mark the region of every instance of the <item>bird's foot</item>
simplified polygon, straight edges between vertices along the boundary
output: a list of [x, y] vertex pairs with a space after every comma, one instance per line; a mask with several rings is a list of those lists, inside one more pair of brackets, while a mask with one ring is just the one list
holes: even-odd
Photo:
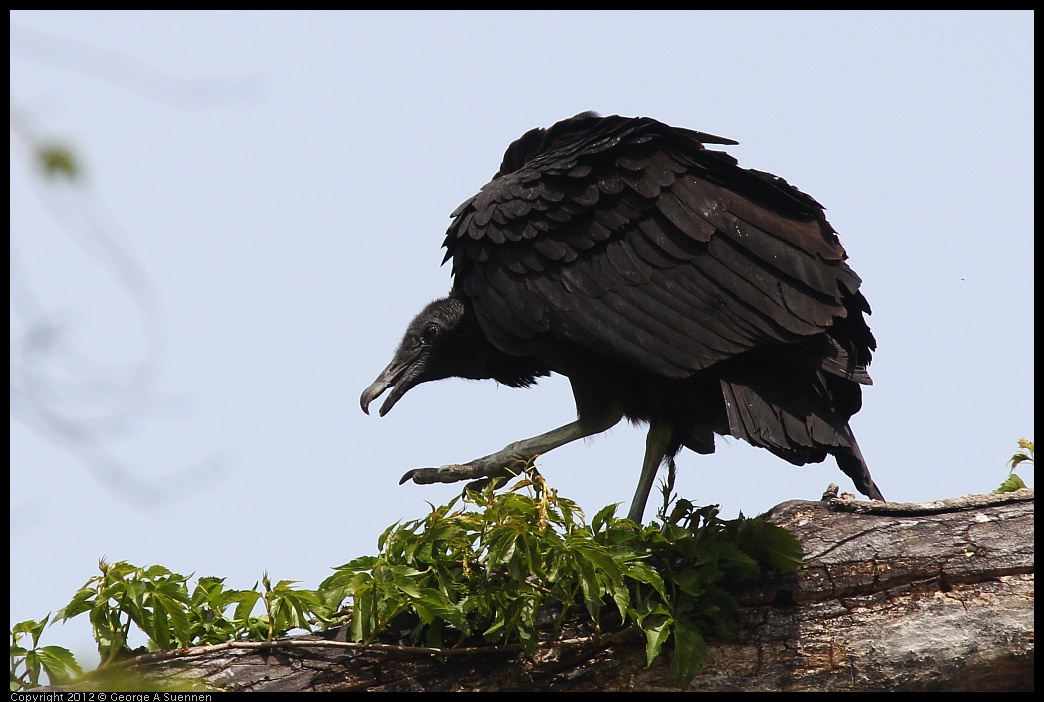
[[438, 468], [420, 468], [411, 470], [404, 474], [399, 482], [400, 485], [412, 480], [415, 484], [451, 483], [466, 480], [475, 480], [475, 483], [469, 485], [467, 489], [480, 489], [493, 479], [512, 477], [523, 473], [527, 462], [516, 460], [510, 461], [508, 465], [486, 459], [479, 459], [466, 464], [457, 464], [445, 465]]
[[421, 468], [410, 470], [403, 475], [399, 482], [399, 485], [411, 480], [417, 484], [450, 483], [482, 476], [481, 473], [475, 473], [470, 464], [453, 464], [434, 468]]

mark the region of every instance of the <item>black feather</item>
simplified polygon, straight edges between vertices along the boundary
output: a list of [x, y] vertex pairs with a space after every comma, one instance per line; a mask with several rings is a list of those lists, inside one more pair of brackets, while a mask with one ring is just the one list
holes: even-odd
[[[841, 244], [818, 202], [774, 175], [741, 168], [730, 155], [703, 146], [737, 142], [643, 118], [604, 117], [588, 112], [522, 136], [508, 148], [494, 179], [454, 211], [444, 244], [454, 277], [450, 296], [426, 308], [409, 327], [421, 331], [455, 317], [464, 333], [448, 329], [427, 348], [408, 333], [391, 365], [363, 395], [363, 407], [387, 387], [443, 377], [493, 378], [508, 385], [525, 386], [551, 371], [569, 376], [576, 401], [578, 421], [467, 464], [472, 474], [493, 475], [505, 464], [609, 427], [622, 416], [670, 431], [665, 446], [648, 456], [630, 516], [640, 519], [657, 462], [686, 445], [701, 453], [712, 452], [714, 433], [739, 437], [799, 465], [833, 456], [863, 494], [882, 500], [847, 422], [861, 406], [861, 386], [870, 383], [867, 367], [876, 344], [863, 316], [870, 311]], [[425, 483], [439, 478], [413, 472], [414, 479]]]

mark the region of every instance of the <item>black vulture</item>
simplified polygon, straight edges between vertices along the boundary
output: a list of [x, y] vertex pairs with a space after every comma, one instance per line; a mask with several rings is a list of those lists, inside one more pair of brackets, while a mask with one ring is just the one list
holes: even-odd
[[703, 455], [714, 451], [714, 434], [735, 436], [797, 465], [820, 462], [830, 453], [862, 494], [882, 501], [848, 422], [861, 405], [861, 386], [872, 383], [866, 369], [877, 344], [863, 316], [871, 311], [845, 253], [819, 202], [772, 174], [739, 167], [734, 157], [704, 144], [734, 145], [738, 142], [640, 117], [602, 116], [588, 111], [545, 128], [532, 129], [508, 147], [495, 178], [455, 210], [444, 243], [453, 278], [450, 294], [427, 305], [410, 323], [392, 361], [360, 396], [362, 409], [390, 388], [379, 414], [385, 415], [406, 391], [420, 383], [451, 377], [491, 379], [512, 387], [526, 387], [554, 371], [570, 379], [578, 420], [469, 463], [409, 471], [400, 482], [433, 483], [502, 476], [557, 446], [610, 429], [623, 418], [649, 425], [644, 464], [628, 517], [640, 523], [657, 470], [683, 446]]

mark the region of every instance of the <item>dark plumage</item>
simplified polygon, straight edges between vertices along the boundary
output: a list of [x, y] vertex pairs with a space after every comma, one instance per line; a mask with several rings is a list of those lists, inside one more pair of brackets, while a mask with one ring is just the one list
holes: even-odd
[[411, 322], [391, 363], [360, 397], [363, 410], [386, 389], [392, 388], [379, 413], [384, 416], [407, 390], [422, 382], [450, 377], [489, 378], [513, 387], [525, 387], [553, 371], [570, 378], [579, 420], [469, 463], [410, 471], [403, 479], [425, 484], [493, 476], [560, 445], [608, 429], [624, 417], [650, 425], [642, 476], [628, 516], [640, 522], [658, 466], [685, 446], [701, 454], [714, 452], [714, 434], [736, 436], [798, 465], [821, 461], [830, 453], [862, 494], [882, 501], [847, 421], [861, 407], [861, 385], [872, 383], [866, 370], [876, 343], [862, 315], [871, 312], [839, 241], [818, 202], [774, 175], [740, 168], [731, 156], [704, 146], [737, 142], [645, 119], [584, 113], [544, 129], [532, 129], [508, 148], [499, 171], [482, 190], [455, 210], [444, 244], [454, 279], [449, 296], [431, 303]]

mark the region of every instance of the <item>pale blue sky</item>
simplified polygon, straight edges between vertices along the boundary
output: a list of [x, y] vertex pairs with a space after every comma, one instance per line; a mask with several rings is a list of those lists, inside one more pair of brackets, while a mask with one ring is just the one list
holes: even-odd
[[[588, 110], [643, 116], [740, 140], [728, 149], [744, 166], [777, 173], [825, 204], [875, 312], [869, 322], [879, 342], [862, 411], [852, 423], [877, 483], [891, 500], [921, 501], [989, 491], [1003, 479], [1018, 438], [1033, 434], [1033, 13], [555, 13], [87, 12], [12, 12], [12, 229], [11, 622], [40, 617], [65, 605], [103, 557], [227, 578], [232, 587], [250, 587], [264, 572], [314, 588], [337, 565], [371, 552], [382, 529], [449, 499], [460, 487], [396, 485], [406, 469], [470, 460], [575, 418], [567, 381], [556, 377], [524, 391], [456, 379], [415, 388], [384, 418], [361, 414], [358, 395], [384, 367], [412, 314], [450, 288], [440, 248], [450, 212], [495, 173], [506, 145], [525, 131]], [[729, 438], [714, 456], [679, 455], [679, 493], [700, 504], [720, 503], [726, 516], [757, 514], [788, 498], [816, 499], [831, 481], [852, 488], [833, 462], [799, 468]], [[644, 450], [644, 431], [621, 424], [609, 434], [562, 448], [539, 461], [548, 481], [590, 513], [611, 502], [630, 502]], [[24, 136], [28, 132], [73, 143], [87, 167], [84, 189], [42, 186], [31, 169]], [[89, 625], [75, 622], [48, 630], [44, 641], [90, 652]], [[127, 382], [143, 356], [145, 386]], [[37, 353], [24, 357], [30, 327]], [[66, 440], [39, 428], [65, 426]]]

